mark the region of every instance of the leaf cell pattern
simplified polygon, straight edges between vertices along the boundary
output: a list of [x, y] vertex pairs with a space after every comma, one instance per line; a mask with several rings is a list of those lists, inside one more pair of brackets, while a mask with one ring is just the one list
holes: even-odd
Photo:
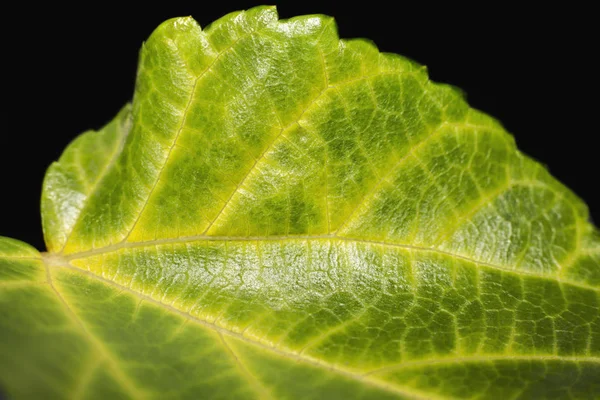
[[255, 398], [434, 399], [481, 398], [596, 398], [600, 390], [600, 234], [588, 221], [587, 206], [538, 164], [518, 151], [511, 136], [495, 120], [469, 107], [457, 89], [429, 81], [424, 68], [398, 55], [381, 53], [367, 40], [339, 40], [332, 18], [312, 15], [279, 21], [274, 7], [260, 7], [227, 15], [202, 30], [191, 17], [165, 21], [142, 46], [134, 99], [105, 129], [82, 134], [48, 170], [43, 188], [42, 215], [48, 254], [11, 239], [0, 238], [0, 385], [14, 398]]

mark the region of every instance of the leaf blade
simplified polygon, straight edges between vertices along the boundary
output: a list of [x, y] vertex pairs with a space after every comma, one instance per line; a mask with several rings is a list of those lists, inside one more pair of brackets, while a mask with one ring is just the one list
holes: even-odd
[[125, 140], [130, 130], [130, 105], [125, 105], [114, 119], [99, 131], [89, 131], [82, 134], [73, 141], [64, 151], [59, 161], [52, 164], [46, 173], [43, 184], [41, 208], [42, 214], [42, 222], [45, 240], [49, 251], [58, 252], [62, 250], [80, 218], [89, 199], [97, 190], [107, 172], [111, 169], [116, 158], [121, 151]]
[[[24, 299], [28, 296], [51, 309], [75, 343], [81, 371], [63, 371], [38, 385], [59, 397], [62, 392], [85, 398], [101, 397], [100, 387], [124, 398], [172, 397], [253, 398], [340, 397], [348, 398], [577, 397], [595, 396], [600, 344], [599, 239], [583, 202], [517, 149], [511, 136], [495, 120], [469, 107], [457, 89], [430, 82], [423, 68], [402, 57], [381, 53], [366, 40], [339, 40], [332, 18], [308, 15], [278, 22], [274, 8], [263, 7], [227, 15], [203, 30], [189, 17], [162, 23], [142, 49], [130, 128], [117, 121], [107, 151], [74, 160], [77, 144], [67, 149], [60, 163], [50, 168], [42, 206], [46, 238], [51, 252], [42, 259], [23, 246], [0, 239], [0, 292], [6, 296], [1, 310], [34, 334], [21, 337], [7, 324], [7, 352], [31, 346], [35, 336], [59, 358], [67, 349], [64, 343], [51, 345], [48, 332], [26, 317], [29, 306], [37, 321], [44, 315]], [[1, 364], [17, 383], [1, 382], [11, 391], [25, 397], [24, 377], [38, 356], [27, 353], [27, 365]], [[69, 169], [66, 184], [52, 183], [59, 167]], [[101, 139], [109, 130], [83, 135], [79, 142]], [[60, 190], [69, 205], [61, 211]], [[436, 379], [422, 379], [424, 371]]]

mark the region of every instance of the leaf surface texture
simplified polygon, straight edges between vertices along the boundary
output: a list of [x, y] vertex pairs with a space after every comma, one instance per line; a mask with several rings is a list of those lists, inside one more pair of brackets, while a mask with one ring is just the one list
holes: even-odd
[[398, 55], [381, 53], [367, 40], [339, 40], [332, 18], [312, 15], [279, 21], [274, 8], [260, 7], [227, 15], [202, 30], [192, 18], [177, 18], [161, 24], [142, 47], [134, 98], [106, 128], [81, 134], [49, 169], [43, 187], [42, 218], [49, 253], [39, 254], [35, 249], [11, 239], [0, 238], [0, 383], [13, 398], [134, 398], [339, 399], [595, 398], [600, 395], [600, 237], [588, 220], [587, 206], [538, 164], [518, 151], [511, 136], [495, 120], [468, 106], [458, 89], [430, 82], [424, 68]]

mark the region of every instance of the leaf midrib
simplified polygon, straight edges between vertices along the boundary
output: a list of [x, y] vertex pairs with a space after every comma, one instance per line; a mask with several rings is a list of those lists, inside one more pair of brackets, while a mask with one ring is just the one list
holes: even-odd
[[92, 250], [63, 255], [59, 253], [55, 254], [47, 253], [47, 257], [54, 257], [59, 260], [63, 259], [67, 262], [78, 259], [116, 252], [124, 249], [150, 247], [171, 244], [179, 244], [195, 242], [221, 242], [225, 243], [236, 242], [266, 242], [289, 241], [311, 241], [324, 240], [368, 244], [376, 246], [389, 247], [418, 252], [430, 253], [461, 260], [474, 264], [478, 267], [484, 267], [515, 275], [548, 280], [589, 290], [600, 292], [600, 288], [581, 282], [562, 278], [558, 275], [549, 275], [521, 269], [517, 269], [488, 262], [477, 260], [465, 255], [455, 254], [438, 248], [413, 245], [337, 235], [333, 234], [317, 235], [271, 236], [249, 236], [245, 237], [229, 236], [209, 236], [203, 235], [135, 242], [122, 242], [112, 245]]
[[491, 354], [483, 356], [481, 355], [467, 356], [445, 357], [437, 359], [428, 359], [412, 360], [399, 363], [395, 365], [390, 365], [368, 371], [363, 376], [368, 376], [405, 369], [411, 369], [430, 366], [456, 364], [461, 363], [482, 363], [500, 361], [558, 361], [578, 363], [589, 363], [600, 364], [600, 357], [590, 356], [575, 356], [545, 355], [509, 355], [503, 354], [495, 355]]
[[[417, 390], [413, 388], [390, 383], [370, 377], [378, 374], [406, 368], [416, 368], [426, 366], [451, 364], [469, 362], [520, 361], [558, 361], [578, 363], [585, 362], [589, 363], [600, 364], [600, 357], [588, 356], [531, 355], [516, 355], [462, 356], [408, 361], [395, 365], [390, 365], [360, 373], [333, 365], [303, 354], [298, 354], [275, 347], [248, 337], [191, 315], [169, 305], [110, 280], [101, 277], [93, 273], [73, 266], [63, 259], [60, 263], [53, 257], [51, 263], [45, 263], [48, 273], [48, 282], [53, 290], [70, 313], [83, 325], [75, 313], [69, 308], [61, 294], [53, 284], [50, 271], [51, 268], [64, 268], [84, 275], [137, 297], [142, 301], [146, 301], [169, 312], [180, 316], [205, 328], [215, 332], [220, 336], [225, 335], [276, 354], [283, 358], [311, 365], [311, 366], [332, 371], [350, 379], [362, 382], [379, 389], [411, 398], [422, 400], [430, 399], [447, 400], [451, 398]], [[99, 341], [84, 327], [83, 331], [92, 338], [94, 343]]]

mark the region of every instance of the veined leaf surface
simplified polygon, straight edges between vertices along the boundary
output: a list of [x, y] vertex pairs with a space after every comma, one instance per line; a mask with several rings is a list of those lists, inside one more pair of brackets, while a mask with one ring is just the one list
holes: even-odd
[[11, 239], [0, 239], [0, 384], [12, 398], [227, 398], [246, 399], [337, 398], [343, 399], [594, 398], [600, 396], [600, 235], [588, 221], [587, 206], [538, 164], [517, 151], [512, 138], [494, 119], [468, 107], [458, 90], [429, 81], [424, 68], [399, 56], [381, 53], [367, 40], [339, 40], [332, 18], [310, 15], [279, 22], [274, 8], [261, 7], [225, 16], [203, 30], [189, 17], [164, 22], [142, 47], [134, 100], [104, 129], [79, 136], [47, 171], [42, 198], [42, 215], [48, 254]]

